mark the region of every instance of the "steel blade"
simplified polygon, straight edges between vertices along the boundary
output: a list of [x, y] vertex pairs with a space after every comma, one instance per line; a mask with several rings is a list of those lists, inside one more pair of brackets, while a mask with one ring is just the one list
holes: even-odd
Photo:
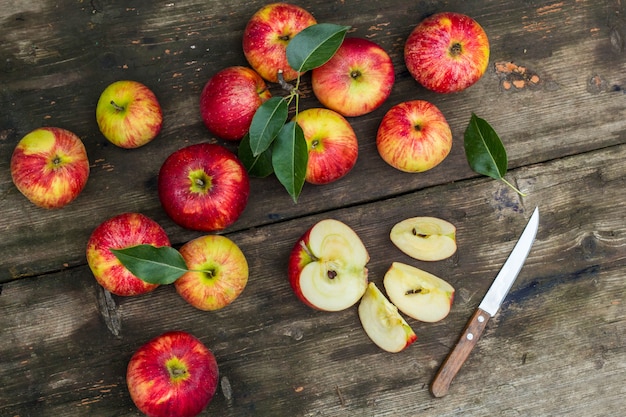
[[496, 314], [520, 271], [530, 251], [538, 229], [539, 219], [539, 214], [538, 207], [536, 207], [523, 232], [508, 258], [497, 275], [488, 291], [478, 307], [493, 316]]

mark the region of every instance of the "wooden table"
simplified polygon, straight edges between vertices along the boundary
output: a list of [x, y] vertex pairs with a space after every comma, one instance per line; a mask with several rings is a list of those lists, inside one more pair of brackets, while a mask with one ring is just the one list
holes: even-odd
[[[157, 171], [168, 154], [188, 144], [209, 141], [236, 147], [211, 136], [202, 124], [198, 108], [199, 93], [210, 76], [226, 66], [246, 64], [241, 48], [242, 31], [248, 19], [264, 1], [202, 1], [0, 0], [0, 283], [0, 416], [138, 416], [125, 386], [125, 369], [130, 356], [141, 344], [167, 330], [180, 329], [194, 333], [214, 351], [220, 366], [221, 387], [203, 416], [618, 416], [626, 407], [626, 228], [624, 204], [626, 200], [626, 8], [620, 0], [430, 2], [340, 0], [302, 2], [319, 21], [351, 25], [350, 35], [372, 39], [388, 50], [396, 69], [396, 81], [391, 98], [374, 113], [350, 120], [360, 140], [358, 164], [348, 176], [328, 186], [306, 186], [296, 205], [274, 177], [253, 180], [249, 203], [241, 218], [224, 233], [240, 246], [250, 263], [250, 281], [241, 297], [222, 311], [202, 312], [185, 303], [169, 285], [146, 295], [128, 298], [110, 296], [95, 281], [85, 261], [85, 244], [94, 227], [109, 217], [127, 211], [141, 212], [160, 222], [176, 246], [202, 234], [177, 227], [160, 208], [156, 188]], [[307, 228], [322, 218], [336, 218], [349, 224], [361, 236], [371, 255], [370, 279], [379, 285], [392, 260], [410, 263], [447, 279], [458, 290], [450, 315], [440, 323], [428, 324], [409, 320], [420, 340], [399, 354], [386, 353], [373, 344], [361, 328], [355, 307], [339, 313], [315, 312], [294, 297], [286, 277], [287, 258], [294, 242]], [[414, 26], [427, 15], [444, 9], [469, 14], [482, 23], [492, 43], [489, 71], [476, 85], [459, 94], [440, 95], [423, 90], [408, 74], [402, 58], [403, 43]], [[22, 135], [39, 126], [59, 126], [76, 132], [85, 143], [92, 165], [88, 184], [77, 200], [61, 210], [47, 211], [30, 204], [12, 185], [9, 169], [10, 154]], [[447, 117], [454, 135], [453, 151], [439, 167], [421, 174], [403, 174], [384, 163], [376, 151], [374, 135], [383, 113], [393, 105], [412, 98], [433, 101]], [[535, 245], [500, 313], [494, 318], [445, 397], [437, 400], [428, 392], [431, 379], [506, 258], [535, 205], [541, 209], [541, 222]], [[135, 79], [153, 88], [163, 107], [165, 122], [161, 135], [144, 148], [126, 151], [109, 144], [99, 132], [94, 117], [95, 103], [106, 85], [120, 79]], [[447, 219], [458, 227], [458, 254], [435, 264], [413, 261], [395, 248], [388, 238], [390, 228], [401, 219], [425, 214]], [[522, 198], [501, 182], [475, 174], [468, 166], [463, 149], [463, 134], [472, 112], [489, 121], [500, 135], [510, 157], [507, 179], [527, 193]], [[539, 77], [539, 84], [511, 84], [516, 79], [495, 64], [508, 61]], [[303, 103], [316, 105], [306, 76]]]

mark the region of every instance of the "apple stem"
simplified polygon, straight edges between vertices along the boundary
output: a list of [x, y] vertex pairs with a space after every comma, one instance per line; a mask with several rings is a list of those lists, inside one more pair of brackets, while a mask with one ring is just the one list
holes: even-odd
[[124, 109], [125, 108], [118, 105], [112, 100], [111, 99], [110, 104], [118, 111], [123, 111]]
[[304, 241], [301, 240], [299, 243], [305, 253], [315, 262], [319, 260], [316, 256], [312, 254], [304, 242]]
[[295, 88], [294, 86], [285, 81], [282, 68], [281, 70], [280, 68], [277, 73], [277, 77], [279, 85], [285, 90], [291, 93], [293, 93]]

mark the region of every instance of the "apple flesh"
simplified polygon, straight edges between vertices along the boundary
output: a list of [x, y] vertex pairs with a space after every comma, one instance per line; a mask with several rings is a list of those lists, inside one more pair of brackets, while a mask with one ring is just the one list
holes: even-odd
[[395, 105], [385, 114], [379, 126], [376, 138], [377, 150], [384, 161], [398, 170], [411, 173], [422, 172], [433, 168], [442, 162], [448, 155], [452, 146], [452, 132], [443, 114], [434, 104], [423, 100], [412, 100]]
[[335, 181], [344, 176], [351, 170], [356, 163], [358, 155], [358, 143], [356, 135], [349, 122], [337, 112], [323, 108], [311, 108], [300, 112], [295, 119], [302, 129], [307, 143], [308, 153], [308, 159], [305, 180], [313, 184], [325, 184]]
[[451, 256], [455, 253], [457, 248], [456, 241], [456, 229], [454, 225], [442, 219], [424, 216], [426, 217], [415, 217], [406, 219], [393, 226], [390, 233], [390, 239], [402, 252], [418, 260], [427, 261], [437, 261], [445, 259]]
[[443, 12], [431, 16], [425, 19], [415, 27], [405, 42], [404, 57], [407, 68], [411, 74], [421, 85], [433, 91], [443, 93], [449, 93], [462, 91], [475, 83], [483, 76], [488, 66], [490, 51], [489, 41], [483, 28], [471, 17], [459, 13]]
[[158, 284], [151, 284], [139, 278], [130, 272], [109, 249], [123, 249], [142, 244], [149, 244], [157, 247], [170, 246], [169, 238], [163, 228], [156, 222], [150, 218], [140, 213], [124, 213], [115, 216], [101, 223], [92, 233], [87, 244], [86, 255], [88, 264], [97, 282], [108, 291], [119, 296], [132, 296], [146, 293], [157, 288]]
[[34, 204], [42, 208], [51, 209], [64, 207], [76, 198], [84, 188], [87, 182], [90, 170], [88, 157], [83, 142], [73, 133], [64, 129], [53, 127], [46, 127], [33, 130], [22, 138], [18, 143], [11, 157], [10, 168], [13, 183], [24, 196]]
[[181, 148], [170, 155], [164, 162], [159, 172], [157, 184], [160, 201], [165, 212], [179, 225], [188, 229], [208, 232], [221, 230], [233, 224], [239, 217], [247, 205], [250, 188], [249, 179], [245, 168], [233, 153], [221, 145], [209, 143], [200, 143]]
[[374, 343], [382, 349], [389, 352], [396, 353], [403, 350], [417, 340], [417, 336], [413, 330], [399, 313], [397, 307], [392, 304], [382, 293], [373, 282], [370, 282], [366, 291], [362, 298], [358, 308], [358, 312], [361, 323], [366, 333]]
[[101, 133], [113, 144], [125, 149], [137, 148], [146, 144], [153, 140], [161, 131], [163, 119], [161, 107], [154, 93], [146, 86], [136, 81], [122, 80], [109, 84], [101, 94], [96, 107], [96, 119]]
[[200, 102], [200, 113], [205, 125], [211, 133], [223, 139], [230, 140], [240, 140], [248, 131], [253, 117], [258, 108], [272, 96], [264, 81], [256, 72], [249, 68], [241, 66], [232, 66], [215, 73], [205, 85], [201, 93]]
[[295, 244], [290, 255], [288, 274], [291, 286], [297, 297], [307, 305], [318, 310], [331, 311], [338, 311], [346, 309], [357, 303], [363, 295], [368, 286], [368, 272], [366, 265], [369, 260], [369, 255], [359, 236], [346, 224], [334, 219], [324, 219], [312, 226]]
[[211, 401], [217, 389], [219, 370], [215, 356], [201, 341], [191, 334], [181, 331], [169, 331], [151, 340], [139, 348], [132, 356], [127, 366], [126, 381], [131, 399], [142, 413], [151, 417], [193, 417], [199, 415]]
[[384, 49], [372, 41], [361, 38], [346, 38], [332, 58], [323, 65], [312, 70], [311, 78], [312, 88], [315, 95], [324, 106], [346, 116], [353, 117], [366, 114], [378, 108], [390, 96], [395, 79], [394, 69], [391, 59]]
[[450, 311], [454, 296], [455, 290], [449, 283], [434, 275], [412, 266], [394, 261], [384, 276], [383, 284], [390, 301], [403, 313], [417, 320], [425, 322], [436, 322], [446, 317]]
[[245, 27], [242, 41], [244, 55], [251, 67], [266, 80], [275, 83], [279, 81], [278, 74], [282, 70], [282, 78], [287, 82], [295, 80], [299, 74], [296, 70], [289, 66], [286, 55], [286, 49], [291, 39], [304, 29], [317, 23], [314, 17], [306, 10], [298, 6], [287, 3], [271, 3], [260, 8], [250, 19]]
[[186, 243], [180, 248], [180, 252], [183, 257], [190, 272], [184, 274], [174, 282], [175, 288], [179, 295], [187, 302], [200, 310], [209, 311], [220, 309], [232, 303], [243, 291], [247, 283], [249, 274], [247, 261], [243, 253], [237, 245], [227, 237], [219, 235], [207, 235], [192, 240]]

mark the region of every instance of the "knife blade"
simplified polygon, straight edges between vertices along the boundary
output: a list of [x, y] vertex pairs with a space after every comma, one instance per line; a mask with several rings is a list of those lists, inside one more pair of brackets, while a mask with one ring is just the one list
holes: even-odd
[[467, 323], [459, 339], [440, 367], [431, 384], [431, 393], [436, 397], [441, 397], [447, 394], [451, 383], [481, 336], [490, 318], [496, 314], [520, 271], [529, 253], [537, 233], [539, 221], [539, 211], [536, 207], [519, 239], [480, 304]]

